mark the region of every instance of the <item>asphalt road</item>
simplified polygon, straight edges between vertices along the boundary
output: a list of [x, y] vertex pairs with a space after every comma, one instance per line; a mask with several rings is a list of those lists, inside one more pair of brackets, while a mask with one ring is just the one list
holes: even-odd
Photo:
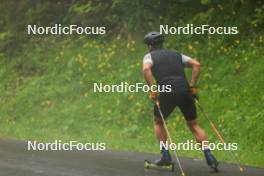
[[[176, 166], [176, 172], [174, 173], [166, 171], [152, 170], [144, 169], [143, 162], [146, 159], [156, 159], [159, 155], [144, 153], [121, 152], [113, 151], [102, 151], [96, 152], [92, 151], [70, 151], [27, 151], [27, 142], [4, 140], [0, 140], [0, 176], [165, 176], [180, 175], [179, 169]], [[264, 169], [245, 167], [245, 171], [242, 173], [238, 170], [237, 166], [229, 164], [221, 164], [219, 168], [221, 172], [215, 173], [205, 164], [205, 161], [186, 158], [181, 158], [181, 160], [186, 176], [260, 176], [264, 176]]]

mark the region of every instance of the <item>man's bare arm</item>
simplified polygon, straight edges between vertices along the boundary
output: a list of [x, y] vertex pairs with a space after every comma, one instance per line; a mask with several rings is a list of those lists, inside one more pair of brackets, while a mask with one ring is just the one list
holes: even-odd
[[151, 70], [152, 65], [150, 63], [146, 63], [144, 64], [143, 65], [143, 74], [144, 78], [146, 81], [148, 85], [148, 86], [152, 86], [154, 82], [153, 76]]
[[192, 68], [192, 77], [190, 85], [193, 86], [195, 86], [199, 78], [200, 73], [201, 65], [197, 60], [193, 59], [192, 59], [187, 62], [188, 66]]

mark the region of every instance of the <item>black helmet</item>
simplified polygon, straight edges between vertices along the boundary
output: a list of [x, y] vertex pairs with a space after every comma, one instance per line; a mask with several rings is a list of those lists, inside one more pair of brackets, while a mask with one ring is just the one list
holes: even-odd
[[148, 45], [162, 44], [164, 40], [164, 38], [162, 34], [158, 32], [151, 32], [147, 34], [146, 34], [144, 38], [144, 43]]

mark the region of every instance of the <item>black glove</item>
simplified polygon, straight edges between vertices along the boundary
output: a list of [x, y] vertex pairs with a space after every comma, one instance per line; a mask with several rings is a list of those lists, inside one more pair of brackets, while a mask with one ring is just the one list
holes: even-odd
[[193, 98], [198, 100], [199, 99], [198, 94], [198, 89], [196, 87], [192, 86], [190, 87]]

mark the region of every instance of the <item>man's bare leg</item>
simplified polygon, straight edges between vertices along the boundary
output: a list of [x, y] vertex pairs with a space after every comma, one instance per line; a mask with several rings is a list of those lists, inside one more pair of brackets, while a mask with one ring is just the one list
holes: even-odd
[[197, 142], [201, 144], [203, 143], [204, 145], [208, 145], [208, 140], [207, 136], [206, 136], [204, 131], [199, 125], [197, 120], [192, 120], [187, 122], [188, 126], [195, 137]]
[[208, 165], [216, 170], [217, 170], [218, 163], [214, 156], [211, 153], [210, 149], [208, 147], [208, 143], [209, 145], [208, 139], [205, 134], [204, 130], [200, 127], [197, 120], [187, 121], [188, 126], [195, 137], [198, 143], [199, 143], [205, 146], [203, 146], [204, 154]]
[[154, 118], [154, 122], [153, 120], [155, 135], [156, 133], [156, 137], [158, 141], [159, 144], [161, 140], [165, 145], [166, 141], [166, 134], [164, 130], [162, 119], [155, 117]]
[[[160, 146], [160, 142], [163, 142], [163, 144], [166, 144], [166, 140], [167, 140], [166, 134], [165, 132], [163, 123], [161, 118], [154, 117], [154, 127], [155, 133], [159, 144]], [[164, 147], [163, 146], [161, 150], [162, 156], [162, 158], [155, 161], [156, 164], [159, 165], [166, 165], [171, 164], [171, 159], [168, 149], [167, 149]]]

